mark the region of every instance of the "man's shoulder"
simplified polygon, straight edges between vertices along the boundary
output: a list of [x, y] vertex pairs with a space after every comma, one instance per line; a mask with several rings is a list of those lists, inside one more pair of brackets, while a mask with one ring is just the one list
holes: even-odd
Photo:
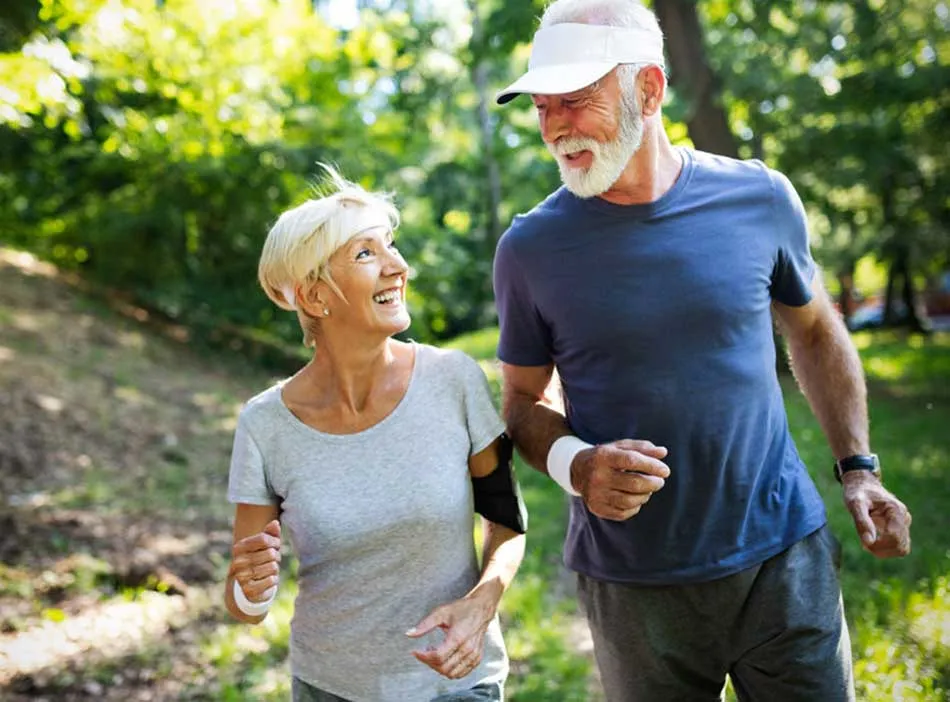
[[767, 207], [773, 207], [776, 201], [776, 196], [783, 193], [791, 187], [787, 178], [758, 159], [739, 159], [701, 151], [692, 151], [693, 169], [692, 192], [702, 198], [704, 194], [738, 206], [745, 207], [756, 204]]
[[571, 212], [572, 199], [566, 188], [562, 187], [554, 191], [528, 212], [515, 215], [509, 227], [503, 235], [502, 240], [509, 244], [516, 240], [525, 243], [557, 226], [564, 221], [565, 216], [570, 216]]
[[693, 150], [692, 155], [697, 172], [704, 176], [713, 178], [717, 180], [725, 179], [758, 182], [769, 187], [773, 172], [765, 163], [758, 159], [740, 159], [698, 150]]

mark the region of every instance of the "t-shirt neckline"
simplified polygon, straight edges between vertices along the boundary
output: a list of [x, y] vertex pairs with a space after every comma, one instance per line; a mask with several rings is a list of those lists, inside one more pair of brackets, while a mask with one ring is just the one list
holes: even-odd
[[565, 194], [581, 208], [611, 216], [642, 220], [656, 216], [671, 208], [684, 192], [694, 172], [694, 157], [691, 149], [683, 147], [673, 147], [682, 157], [682, 168], [676, 180], [668, 191], [659, 198], [651, 202], [624, 205], [609, 202], [599, 197], [585, 198], [580, 198], [563, 187]]
[[423, 346], [412, 340], [407, 341], [413, 348], [413, 364], [408, 385], [403, 395], [391, 411], [376, 423], [360, 431], [348, 433], [331, 433], [316, 428], [301, 420], [285, 403], [282, 396], [282, 389], [288, 380], [281, 381], [275, 388], [276, 400], [280, 411], [290, 423], [309, 434], [324, 439], [334, 441], [359, 440], [381, 431], [388, 425], [395, 421], [409, 403], [417, 385], [420, 372], [421, 360], [424, 355], [421, 351]]

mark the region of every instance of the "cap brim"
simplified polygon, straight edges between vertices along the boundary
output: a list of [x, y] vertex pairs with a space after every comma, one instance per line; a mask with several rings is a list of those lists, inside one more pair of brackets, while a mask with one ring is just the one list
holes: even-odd
[[545, 66], [532, 69], [496, 95], [496, 102], [503, 105], [523, 93], [533, 94], [554, 95], [575, 92], [595, 82], [611, 71], [618, 64], [610, 62], [587, 62]]

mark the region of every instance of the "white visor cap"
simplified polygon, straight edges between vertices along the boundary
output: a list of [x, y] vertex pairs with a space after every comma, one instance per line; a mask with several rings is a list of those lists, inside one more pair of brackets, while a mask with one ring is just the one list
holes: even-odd
[[567, 94], [581, 89], [595, 82], [621, 64], [652, 64], [665, 67], [662, 36], [639, 29], [572, 23], [562, 23], [541, 29], [535, 34], [527, 73], [496, 95], [496, 103], [503, 104], [523, 93], [549, 95]]

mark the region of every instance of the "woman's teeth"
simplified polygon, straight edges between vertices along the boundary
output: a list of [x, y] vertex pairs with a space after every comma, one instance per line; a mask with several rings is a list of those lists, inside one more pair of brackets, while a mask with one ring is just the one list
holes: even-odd
[[384, 304], [390, 302], [398, 300], [400, 297], [400, 290], [390, 290], [373, 296], [373, 300], [378, 303]]

